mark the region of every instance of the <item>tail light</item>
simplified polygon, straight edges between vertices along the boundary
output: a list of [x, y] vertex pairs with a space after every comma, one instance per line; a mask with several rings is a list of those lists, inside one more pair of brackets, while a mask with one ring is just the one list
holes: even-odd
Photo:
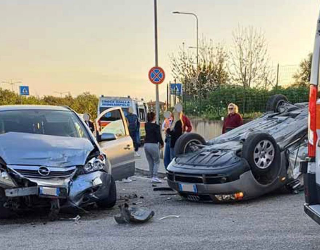
[[315, 156], [316, 151], [317, 135], [316, 131], [317, 125], [317, 119], [316, 115], [317, 105], [317, 95], [318, 89], [316, 85], [310, 85], [309, 100], [309, 106], [308, 125], [308, 154], [310, 158], [314, 158]]

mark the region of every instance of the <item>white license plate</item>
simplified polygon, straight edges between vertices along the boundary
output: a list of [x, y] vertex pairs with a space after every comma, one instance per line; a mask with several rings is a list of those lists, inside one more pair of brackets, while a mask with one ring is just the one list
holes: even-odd
[[39, 194], [42, 195], [54, 196], [58, 197], [60, 193], [60, 189], [59, 188], [45, 187], [40, 187], [39, 190]]
[[197, 193], [197, 186], [194, 184], [187, 184], [179, 183], [179, 190], [184, 192], [188, 192]]

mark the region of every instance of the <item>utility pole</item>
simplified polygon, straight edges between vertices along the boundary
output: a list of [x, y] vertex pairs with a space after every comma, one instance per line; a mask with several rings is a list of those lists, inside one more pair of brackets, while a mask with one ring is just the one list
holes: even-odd
[[276, 85], [276, 89], [278, 89], [279, 79], [279, 64], [278, 62], [277, 69], [277, 76]]
[[[158, 67], [158, 35], [157, 18], [157, 0], [154, 0], [154, 20], [155, 38], [155, 67]], [[160, 117], [159, 112], [160, 114], [159, 96], [159, 87], [157, 83], [156, 86], [156, 121], [158, 125], [159, 123], [159, 119]]]
[[9, 81], [2, 81], [2, 83], [9, 84], [11, 87], [13, 93], [14, 91], [14, 86], [19, 83], [21, 83], [21, 81], [13, 81], [12, 79]]

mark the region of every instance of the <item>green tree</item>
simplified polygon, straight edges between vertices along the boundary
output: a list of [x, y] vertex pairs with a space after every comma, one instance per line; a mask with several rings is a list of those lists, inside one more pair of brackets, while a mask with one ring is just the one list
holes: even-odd
[[303, 59], [300, 64], [299, 67], [298, 71], [295, 73], [293, 77], [295, 80], [294, 86], [306, 86], [309, 84], [311, 75], [312, 57], [312, 53], [311, 53], [306, 57], [308, 58]]

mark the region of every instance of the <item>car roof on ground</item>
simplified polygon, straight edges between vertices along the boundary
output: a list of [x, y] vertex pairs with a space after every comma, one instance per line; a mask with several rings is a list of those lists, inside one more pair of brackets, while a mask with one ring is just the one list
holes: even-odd
[[42, 105], [2, 105], [4, 106], [0, 106], [0, 112], [3, 111], [8, 111], [25, 110], [46, 110], [63, 111], [68, 111], [69, 109], [69, 108], [61, 106]]

